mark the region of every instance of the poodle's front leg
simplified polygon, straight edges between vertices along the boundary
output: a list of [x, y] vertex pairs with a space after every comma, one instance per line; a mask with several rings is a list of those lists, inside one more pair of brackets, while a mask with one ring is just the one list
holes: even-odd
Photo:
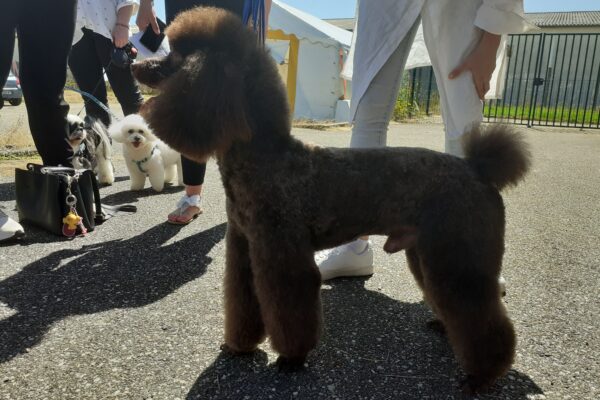
[[152, 187], [155, 191], [160, 192], [163, 190], [165, 182], [165, 170], [163, 166], [162, 162], [156, 164], [149, 167], [148, 176]]
[[256, 290], [264, 323], [273, 348], [281, 355], [277, 361], [281, 370], [294, 370], [302, 368], [309, 351], [316, 347], [322, 328], [322, 311], [320, 297], [321, 277], [314, 260], [314, 253], [308, 244], [308, 240], [303, 242], [295, 238], [275, 238], [278, 233], [274, 232], [270, 235], [264, 234], [264, 241], [251, 243], [252, 268]]
[[176, 170], [176, 166], [174, 165], [170, 165], [165, 167], [164, 178], [164, 182], [167, 183], [172, 183], [174, 179]]
[[130, 190], [134, 191], [141, 190], [144, 188], [146, 177], [143, 173], [139, 171], [135, 165], [130, 165], [130, 162], [126, 164], [129, 172], [131, 181], [130, 184]]
[[255, 350], [257, 345], [264, 340], [265, 330], [260, 313], [260, 309], [255, 292], [249, 256], [248, 241], [232, 222], [229, 222], [226, 237], [225, 301], [225, 350], [235, 353], [247, 353]]
[[178, 187], [179, 186], [184, 186], [183, 177], [182, 164], [181, 157], [180, 157], [176, 165], [177, 165]]

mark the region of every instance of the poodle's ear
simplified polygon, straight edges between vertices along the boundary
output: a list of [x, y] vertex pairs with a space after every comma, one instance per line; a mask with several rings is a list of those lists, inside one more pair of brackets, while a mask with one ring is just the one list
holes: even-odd
[[239, 60], [234, 59], [230, 53], [212, 51], [207, 53], [198, 51], [187, 57], [182, 67], [161, 86], [161, 94], [146, 104], [142, 109], [142, 113], [156, 134], [170, 146], [192, 159], [200, 160], [213, 153], [224, 153], [234, 141], [249, 140], [251, 132], [247, 116], [248, 107], [245, 94], [245, 68]]
[[122, 131], [123, 131], [123, 123], [121, 122], [113, 122], [108, 129], [109, 136], [116, 142], [120, 143], [124, 143], [126, 138], [125, 137]]

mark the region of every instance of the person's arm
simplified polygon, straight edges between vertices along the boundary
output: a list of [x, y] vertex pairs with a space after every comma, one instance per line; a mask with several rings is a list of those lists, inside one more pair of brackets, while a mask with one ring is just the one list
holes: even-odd
[[454, 79], [466, 71], [471, 71], [473, 82], [480, 99], [483, 100], [490, 87], [490, 81], [496, 66], [496, 56], [499, 44], [502, 36], [484, 31], [478, 44], [474, 50], [464, 59], [462, 63], [449, 74], [449, 79]]
[[477, 13], [474, 24], [484, 32], [476, 48], [449, 74], [449, 79], [454, 79], [466, 71], [470, 71], [479, 97], [483, 100], [486, 93], [489, 89], [489, 84], [496, 65], [496, 56], [502, 34], [525, 32], [534, 26], [525, 21], [522, 0], [484, 0]]
[[153, 7], [153, 0], [140, 0], [140, 8], [136, 19], [136, 23], [140, 31], [144, 31], [149, 24], [157, 35], [161, 32], [157, 22], [155, 11]]
[[117, 12], [117, 20], [115, 26], [112, 31], [113, 42], [116, 48], [121, 48], [127, 44], [129, 40], [129, 22], [133, 13], [134, 5], [131, 4], [120, 7]]

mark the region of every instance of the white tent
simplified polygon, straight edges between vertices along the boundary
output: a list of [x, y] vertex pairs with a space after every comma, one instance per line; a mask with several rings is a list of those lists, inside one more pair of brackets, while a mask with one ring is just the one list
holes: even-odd
[[278, 0], [273, 0], [269, 21], [269, 31], [267, 44], [276, 60], [283, 68], [288, 86], [289, 99], [294, 108], [294, 119], [334, 119], [337, 101], [346, 94], [344, 81], [340, 76], [342, 65], [351, 45], [352, 33], [328, 23], [316, 17], [296, 9]]

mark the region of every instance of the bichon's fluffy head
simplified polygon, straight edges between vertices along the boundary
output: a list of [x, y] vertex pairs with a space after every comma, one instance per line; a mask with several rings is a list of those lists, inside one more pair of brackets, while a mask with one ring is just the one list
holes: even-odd
[[122, 143], [133, 149], [141, 149], [157, 141], [157, 137], [152, 132], [145, 120], [140, 115], [132, 114], [125, 117], [122, 121], [112, 124], [109, 129], [109, 132], [112, 138], [117, 142]]

